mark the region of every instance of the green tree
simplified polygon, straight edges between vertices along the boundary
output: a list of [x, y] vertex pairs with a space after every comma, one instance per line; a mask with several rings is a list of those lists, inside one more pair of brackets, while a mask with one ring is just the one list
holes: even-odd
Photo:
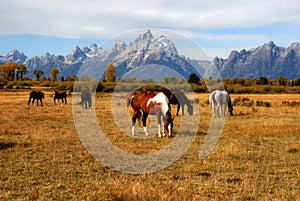
[[58, 76], [59, 72], [57, 68], [52, 68], [50, 73], [51, 77], [51, 81], [56, 81]]
[[109, 63], [107, 68], [106, 71], [106, 81], [109, 82], [115, 82], [116, 78], [116, 70], [115, 66], [111, 63]]
[[188, 83], [197, 84], [199, 84], [200, 79], [199, 76], [194, 73], [191, 73], [189, 76]]
[[297, 78], [293, 80], [293, 86], [300, 86], [300, 78]]
[[18, 64], [16, 68], [17, 70], [17, 75], [16, 73], [17, 77], [17, 81], [20, 77], [21, 81], [23, 79], [23, 75], [24, 75], [28, 72], [26, 66], [23, 64]]
[[40, 81], [41, 76], [45, 73], [41, 70], [34, 70], [33, 74], [35, 75], [37, 81]]
[[262, 77], [258, 78], [255, 82], [256, 84], [261, 85], [268, 85], [269, 83], [269, 79], [265, 77]]
[[287, 86], [288, 82], [288, 79], [287, 78], [283, 76], [279, 76], [277, 80], [279, 85], [283, 86]]

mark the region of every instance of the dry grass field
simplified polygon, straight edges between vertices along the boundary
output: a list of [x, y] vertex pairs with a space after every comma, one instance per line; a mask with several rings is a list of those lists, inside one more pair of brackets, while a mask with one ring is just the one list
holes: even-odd
[[[212, 152], [206, 158], [199, 160], [198, 154], [207, 132], [211, 118], [211, 112], [207, 104], [208, 94], [197, 94], [199, 101], [198, 109], [200, 114], [200, 123], [194, 141], [186, 153], [172, 165], [156, 172], [144, 174], [128, 174], [112, 170], [94, 159], [82, 144], [76, 131], [72, 111], [72, 99], [68, 97], [68, 104], [54, 106], [50, 92], [46, 93], [43, 107], [33, 105], [27, 106], [28, 92], [0, 92], [0, 200], [175, 200], [300, 200], [300, 107], [281, 104], [285, 101], [300, 101], [300, 94], [292, 95], [285, 94], [265, 95], [254, 95], [250, 94], [232, 95], [232, 99], [247, 98], [254, 101], [253, 106], [234, 106], [234, 117], [227, 116], [222, 134]], [[130, 153], [152, 153], [168, 145], [174, 138], [159, 138], [155, 136], [145, 139], [133, 138], [124, 132], [130, 132], [130, 120], [121, 123], [123, 129], [116, 123], [111, 114], [110, 94], [96, 94], [96, 101], [93, 106], [97, 111], [97, 120], [110, 142]], [[156, 121], [151, 116], [149, 130], [156, 133]], [[270, 107], [255, 105], [256, 100], [264, 101], [270, 103]], [[175, 117], [175, 123], [174, 130], [176, 134], [180, 117]], [[117, 105], [122, 105], [122, 94]], [[82, 109], [82, 113], [91, 111]]]

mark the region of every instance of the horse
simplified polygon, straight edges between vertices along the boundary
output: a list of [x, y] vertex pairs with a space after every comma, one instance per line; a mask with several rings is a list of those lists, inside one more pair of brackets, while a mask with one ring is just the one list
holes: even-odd
[[34, 104], [34, 101], [37, 100], [37, 107], [38, 105], [38, 101], [40, 101], [42, 107], [43, 105], [42, 99], [44, 99], [44, 93], [40, 91], [34, 91], [30, 92], [28, 103], [29, 106], [32, 99], [32, 104]]
[[[169, 138], [170, 136], [171, 138], [173, 126], [173, 122], [174, 118], [173, 119], [170, 111], [169, 102], [169, 101], [165, 94], [161, 92], [157, 94], [153, 92], [135, 92], [131, 100], [131, 105], [134, 111], [132, 118], [132, 135], [135, 135], [135, 127], [136, 119], [141, 117], [142, 115], [142, 121], [144, 129], [145, 135], [148, 136], [147, 128], [146, 125], [146, 121], [149, 114], [151, 115], [155, 115], [157, 116], [158, 126], [158, 137], [161, 137], [161, 124], [163, 124], [162, 127], [163, 127], [162, 132], [163, 136], [165, 136], [165, 129]], [[141, 116], [141, 109], [143, 113]]]
[[225, 90], [219, 91], [221, 90], [215, 90], [210, 94], [209, 101], [212, 108], [212, 111], [215, 118], [216, 114], [218, 117], [221, 117], [223, 112], [223, 116], [225, 117], [226, 115], [226, 110], [228, 105], [228, 111], [231, 117], [233, 114], [233, 107], [230, 96]]
[[92, 104], [91, 93], [87, 90], [86, 90], [82, 92], [81, 95], [81, 100], [80, 104], [83, 108], [88, 109], [86, 108], [91, 108]]
[[67, 94], [65, 91], [61, 91], [59, 92], [55, 90], [54, 92], [53, 90], [54, 103], [56, 106], [56, 99], [60, 100], [61, 98], [63, 104], [65, 101], [65, 106], [67, 103], [67, 98], [66, 100]]
[[177, 109], [176, 116], [178, 116], [178, 113], [180, 109], [180, 105], [182, 108], [182, 116], [184, 116], [184, 107], [186, 104], [188, 108], [187, 110], [189, 114], [189, 115], [193, 115], [193, 107], [191, 103], [188, 98], [187, 98], [183, 92], [177, 92], [173, 93], [171, 92], [169, 93], [165, 93], [169, 100], [169, 103], [175, 105], [177, 105]]

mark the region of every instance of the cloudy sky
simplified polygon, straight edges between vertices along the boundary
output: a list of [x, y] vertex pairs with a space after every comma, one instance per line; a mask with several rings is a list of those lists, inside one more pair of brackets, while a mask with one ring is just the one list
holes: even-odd
[[220, 0], [187, 0], [183, 1], [175, 0], [158, 0], [136, 1], [113, 0], [109, 1], [99, 0], [20, 0], [0, 0], [1, 4], [0, 11], [0, 54], [4, 55], [15, 48], [29, 56], [40, 56], [47, 52], [64, 55], [70, 53], [75, 46], [83, 47], [95, 43], [100, 45], [106, 40], [134, 30], [155, 28], [173, 31], [184, 36], [194, 42], [205, 51], [212, 59], [216, 56], [227, 58], [231, 50], [248, 49], [273, 41], [280, 46], [286, 47], [295, 42], [300, 42], [300, 1], [290, 0], [230, 0], [226, 1]]

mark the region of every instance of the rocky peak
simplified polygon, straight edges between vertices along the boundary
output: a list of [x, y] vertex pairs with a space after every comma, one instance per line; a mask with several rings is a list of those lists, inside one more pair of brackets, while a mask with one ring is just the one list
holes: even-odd
[[125, 42], [120, 40], [118, 40], [115, 44], [113, 48], [113, 49], [117, 51], [121, 51], [125, 50], [125, 49], [127, 46]]
[[66, 56], [66, 62], [70, 63], [68, 64], [76, 63], [84, 61], [87, 57], [85, 53], [80, 49], [81, 48], [77, 46], [73, 49], [72, 53]]
[[25, 61], [27, 58], [28, 57], [24, 55], [23, 52], [21, 53], [16, 49], [14, 49], [8, 53], [6, 57], [9, 61], [14, 61], [20, 63], [26, 62]]
[[153, 41], [150, 46], [151, 49], [154, 49], [162, 51], [168, 54], [171, 54], [178, 55], [177, 49], [176, 48], [174, 44], [175, 43], [173, 43], [165, 36], [161, 35], [161, 36]]

